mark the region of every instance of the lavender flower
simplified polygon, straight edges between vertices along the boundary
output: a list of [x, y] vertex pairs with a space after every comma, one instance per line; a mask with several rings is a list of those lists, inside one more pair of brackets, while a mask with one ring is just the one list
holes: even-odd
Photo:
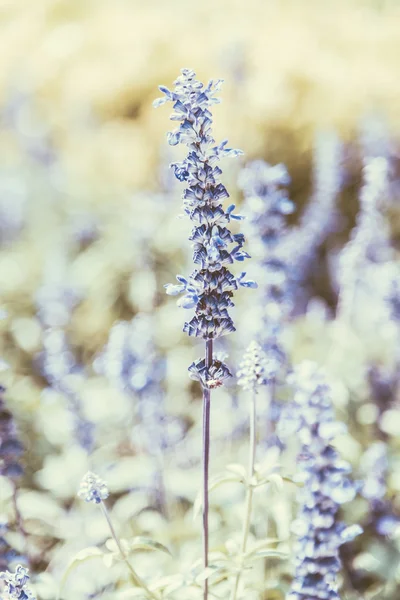
[[257, 326], [257, 339], [268, 356], [271, 366], [275, 361], [275, 370], [278, 371], [286, 359], [285, 353], [280, 340], [283, 319], [289, 314], [292, 307], [291, 277], [291, 267], [290, 262], [281, 258], [279, 249], [287, 234], [286, 217], [294, 211], [294, 205], [288, 198], [284, 187], [291, 181], [284, 164], [272, 166], [261, 160], [248, 164], [242, 171], [239, 180], [239, 186], [243, 189], [252, 251], [257, 260], [259, 269], [258, 278], [261, 290], [259, 310], [255, 319]]
[[138, 313], [131, 321], [117, 321], [111, 329], [107, 344], [96, 360], [94, 366], [96, 371], [103, 374], [113, 386], [125, 392], [138, 395], [147, 398], [154, 395], [155, 389], [159, 387], [164, 375], [164, 363], [156, 354], [154, 346], [152, 333], [153, 327], [151, 317], [147, 315]]
[[306, 287], [311, 273], [315, 269], [318, 258], [318, 250], [329, 235], [337, 230], [339, 225], [339, 218], [336, 200], [341, 188], [343, 179], [341, 162], [342, 158], [342, 145], [334, 132], [320, 132], [315, 139], [313, 157], [313, 193], [300, 219], [299, 225], [291, 230], [281, 246], [280, 250], [282, 260], [289, 261], [292, 265], [294, 313], [303, 313], [310, 296], [310, 291]]
[[98, 504], [109, 497], [109, 491], [106, 482], [102, 480], [99, 476], [91, 472], [87, 472], [83, 478], [80, 485], [78, 493], [78, 497], [86, 502], [92, 502]]
[[6, 594], [3, 600], [36, 600], [36, 597], [29, 587], [28, 583], [30, 578], [28, 569], [18, 564], [14, 573], [7, 571], [0, 573], [0, 581], [4, 581], [4, 590]]
[[216, 357], [215, 358], [211, 366], [207, 368], [205, 359], [199, 359], [191, 364], [189, 368], [189, 375], [192, 379], [200, 382], [203, 388], [212, 389], [222, 386], [224, 381], [232, 376], [232, 375], [226, 364]]
[[149, 589], [147, 585], [136, 572], [129, 560], [126, 550], [117, 535], [110, 515], [105, 502], [109, 495], [109, 491], [106, 483], [97, 475], [91, 472], [87, 472], [81, 482], [77, 496], [87, 502], [91, 502], [98, 504], [107, 522], [111, 535], [120, 554], [130, 572], [132, 582], [138, 587], [143, 589], [146, 596], [154, 600], [159, 600], [159, 597]]
[[356, 493], [356, 487], [348, 478], [351, 468], [349, 464], [341, 459], [331, 443], [334, 437], [345, 430], [345, 425], [336, 421], [329, 389], [324, 376], [315, 363], [305, 361], [295, 368], [293, 377], [296, 388], [293, 405], [287, 412], [280, 424], [280, 433], [288, 435], [296, 434], [301, 444], [299, 460], [303, 470], [304, 485], [299, 494], [300, 509], [293, 528], [298, 537], [294, 550], [295, 558], [295, 576], [288, 599], [293, 600], [339, 600], [337, 578], [341, 565], [339, 557], [339, 549], [341, 545], [351, 540], [362, 531], [358, 525], [347, 527], [337, 519], [340, 505], [353, 499]]
[[195, 316], [183, 326], [188, 335], [211, 340], [236, 330], [228, 311], [233, 305], [232, 299], [233, 293], [239, 286], [256, 287], [255, 282], [243, 280], [243, 276], [235, 278], [227, 267], [235, 261], [242, 261], [249, 256], [242, 248], [245, 240], [243, 234], [232, 234], [226, 226], [231, 220], [242, 218], [233, 213], [235, 206], [231, 205], [224, 211], [222, 201], [229, 196], [225, 186], [218, 181], [222, 172], [217, 163], [224, 156], [239, 156], [243, 152], [227, 148], [225, 141], [216, 146], [211, 132], [212, 118], [210, 107], [220, 101], [215, 96], [221, 86], [222, 80], [210, 81], [207, 87], [195, 79], [195, 73], [189, 69], [182, 69], [181, 74], [175, 82], [175, 90], [171, 91], [163, 86], [159, 86], [165, 97], [155, 101], [154, 105], [159, 106], [168, 101], [174, 102], [174, 112], [170, 119], [181, 122], [178, 128], [168, 134], [168, 140], [171, 145], [182, 143], [190, 149], [185, 160], [171, 165], [177, 178], [188, 184], [183, 194], [185, 212], [196, 224], [189, 239], [193, 242], [193, 260], [200, 268], [195, 270], [188, 279], [177, 275], [178, 284], [167, 284], [166, 289], [168, 295], [185, 294], [178, 304], [184, 308], [195, 308]]
[[[171, 100], [174, 110], [171, 119], [179, 122], [178, 128], [168, 134], [168, 143], [173, 146], [181, 143], [187, 146], [189, 151], [183, 161], [172, 164], [176, 178], [187, 185], [183, 193], [184, 211], [195, 224], [189, 239], [193, 242], [193, 261], [197, 267], [188, 278], [177, 275], [178, 284], [166, 285], [167, 295], [185, 294], [178, 304], [187, 309], [194, 309], [194, 317], [184, 325], [184, 331], [190, 336], [202, 338], [206, 342], [205, 359], [194, 362], [190, 367], [190, 375], [203, 383], [203, 534], [204, 568], [208, 566], [208, 474], [210, 431], [210, 388], [219, 386], [229, 374], [228, 368], [220, 361], [213, 358], [213, 340], [236, 330], [229, 312], [233, 305], [232, 296], [239, 286], [256, 288], [255, 282], [244, 280], [245, 272], [236, 278], [229, 270], [229, 266], [236, 261], [241, 262], [250, 256], [242, 249], [245, 239], [242, 233], [233, 234], [227, 226], [232, 219], [241, 219], [234, 212], [234, 204], [224, 209], [222, 203], [229, 195], [225, 187], [219, 180], [222, 171], [218, 165], [219, 160], [226, 156], [238, 156], [243, 152], [227, 148], [227, 140], [216, 146], [212, 133], [212, 114], [209, 108], [220, 101], [216, 97], [223, 80], [210, 81], [206, 87], [195, 78], [195, 73], [189, 69], [182, 69], [181, 74], [174, 83], [174, 92], [161, 85], [159, 89], [166, 95], [154, 102], [155, 108]], [[203, 599], [207, 600], [208, 583], [205, 579]]]
[[356, 295], [361, 282], [366, 282], [372, 274], [367, 270], [370, 266], [387, 258], [388, 254], [388, 243], [389, 237], [388, 228], [381, 211], [382, 203], [388, 188], [389, 163], [384, 157], [377, 157], [367, 160], [363, 169], [364, 182], [360, 197], [360, 212], [349, 242], [342, 252], [340, 259], [339, 272], [340, 290], [338, 306], [338, 315], [347, 321], [352, 317], [355, 303]]
[[265, 390], [266, 402], [262, 407], [265, 414], [265, 425], [264, 430], [268, 433], [263, 438], [268, 446], [281, 443], [273, 432], [280, 413], [280, 404], [276, 399], [278, 387], [286, 377], [290, 366], [282, 340], [282, 335], [285, 321], [291, 313], [293, 306], [293, 273], [292, 260], [282, 254], [281, 249], [288, 237], [287, 216], [294, 211], [294, 205], [289, 199], [285, 188], [291, 181], [285, 166], [281, 163], [273, 166], [259, 160], [250, 163], [241, 171], [239, 185], [244, 192], [251, 251], [257, 262], [257, 279], [260, 285], [259, 301], [254, 311], [254, 322], [256, 331], [252, 332], [268, 359], [268, 386]]

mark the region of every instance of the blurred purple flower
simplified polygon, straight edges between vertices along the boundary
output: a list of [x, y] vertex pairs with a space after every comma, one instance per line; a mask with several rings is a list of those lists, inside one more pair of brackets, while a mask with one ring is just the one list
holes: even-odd
[[270, 361], [270, 366], [275, 365], [277, 373], [286, 359], [280, 339], [283, 321], [292, 308], [291, 271], [291, 262], [280, 259], [279, 249], [287, 234], [286, 217], [294, 211], [294, 204], [290, 201], [284, 188], [291, 180], [283, 163], [272, 166], [262, 160], [249, 163], [242, 171], [239, 178], [239, 185], [243, 190], [245, 198], [245, 210], [248, 216], [247, 224], [252, 252], [257, 260], [259, 269], [257, 276], [260, 286], [259, 309], [254, 320], [257, 325], [257, 339]]
[[329, 387], [322, 372], [315, 363], [306, 361], [294, 368], [293, 381], [295, 388], [293, 405], [288, 408], [278, 427], [281, 435], [295, 435], [301, 444], [299, 462], [302, 467], [303, 485], [298, 496], [300, 506], [297, 518], [293, 524], [293, 531], [299, 537], [294, 547], [295, 563], [295, 576], [288, 600], [307, 600], [314, 599], [339, 600], [337, 576], [341, 567], [339, 549], [342, 544], [350, 541], [362, 532], [361, 527], [355, 525], [347, 527], [338, 520], [338, 512], [341, 504], [352, 500], [356, 494], [356, 485], [348, 478], [351, 468], [349, 464], [341, 459], [331, 443], [335, 436], [346, 431], [345, 424], [336, 422]]
[[85, 372], [83, 366], [78, 363], [68, 341], [64, 328], [69, 322], [71, 313], [79, 298], [77, 292], [68, 287], [52, 282], [44, 285], [39, 291], [36, 298], [38, 316], [43, 325], [43, 349], [36, 358], [40, 372], [52, 388], [65, 396], [68, 402], [68, 406], [74, 417], [75, 423], [75, 436], [78, 443], [88, 452], [92, 450], [94, 442], [94, 425], [86, 419], [83, 413], [81, 398], [71, 378], [72, 375], [81, 375]]

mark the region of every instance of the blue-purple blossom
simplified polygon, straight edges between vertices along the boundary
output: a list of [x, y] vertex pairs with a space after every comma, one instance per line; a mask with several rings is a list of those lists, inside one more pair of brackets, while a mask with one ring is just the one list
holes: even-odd
[[339, 213], [336, 200], [343, 184], [342, 153], [342, 145], [334, 132], [323, 131], [318, 133], [315, 139], [313, 154], [313, 188], [312, 195], [300, 218], [299, 225], [292, 228], [280, 248], [281, 259], [291, 263], [292, 267], [294, 314], [303, 313], [311, 294], [307, 287], [307, 283], [318, 261], [318, 250], [329, 235], [337, 230], [339, 226]]
[[99, 476], [92, 472], [87, 472], [81, 481], [78, 493], [78, 497], [86, 502], [92, 502], [98, 504], [109, 497], [109, 491], [106, 482], [102, 480]]
[[225, 380], [232, 376], [232, 375], [228, 368], [219, 358], [215, 356], [210, 366], [206, 367], [205, 359], [199, 359], [191, 364], [189, 368], [189, 375], [192, 379], [200, 382], [204, 388], [213, 389], [222, 386]]
[[351, 466], [341, 458], [331, 443], [335, 437], [346, 430], [345, 424], [336, 421], [330, 394], [330, 390], [323, 373], [316, 364], [306, 360], [294, 369], [293, 382], [295, 389], [293, 402], [284, 415], [279, 426], [280, 435], [295, 435], [301, 445], [298, 459], [302, 469], [303, 486], [298, 494], [299, 510], [297, 518], [293, 524], [293, 530], [298, 538], [294, 546], [295, 566], [295, 574], [288, 600], [339, 600], [337, 577], [341, 567], [339, 549], [342, 544], [350, 541], [362, 531], [358, 525], [348, 526], [338, 520], [338, 514], [341, 504], [352, 500], [356, 493], [356, 485], [349, 480]]
[[15, 570], [15, 574], [8, 571], [0, 572], [0, 582], [3, 582], [5, 595], [3, 596], [4, 600], [36, 600], [36, 597], [29, 586], [29, 573], [28, 569], [20, 565], [18, 565]]
[[257, 325], [257, 339], [268, 357], [271, 368], [274, 363], [277, 372], [286, 359], [280, 339], [283, 321], [292, 308], [291, 262], [280, 258], [280, 247], [287, 234], [286, 218], [294, 211], [294, 205], [289, 199], [285, 188], [291, 181], [284, 164], [271, 165], [260, 160], [249, 163], [242, 171], [239, 178], [239, 185], [244, 192], [246, 213], [252, 252], [257, 261], [258, 267], [257, 277], [260, 286], [259, 309], [255, 318]]
[[222, 171], [218, 164], [221, 158], [228, 156], [234, 157], [241, 155], [241, 151], [228, 148], [226, 140], [217, 145], [212, 135], [212, 118], [211, 107], [220, 101], [216, 96], [222, 84], [222, 80], [211, 80], [207, 86], [196, 80], [194, 72], [190, 69], [182, 69], [181, 74], [174, 83], [173, 92], [164, 86], [159, 87], [164, 96], [154, 102], [155, 108], [171, 100], [174, 111], [170, 118], [179, 123], [176, 129], [168, 134], [169, 145], [184, 144], [188, 149], [188, 155], [180, 162], [176, 162], [171, 165], [178, 180], [186, 183], [183, 207], [185, 212], [195, 224], [190, 237], [193, 244], [193, 260], [197, 267], [188, 278], [177, 276], [178, 284], [167, 284], [166, 289], [169, 295], [185, 294], [179, 303], [183, 308], [194, 309], [194, 317], [183, 326], [188, 335], [211, 341], [236, 330], [229, 312], [233, 305], [232, 296], [239, 286], [256, 287], [254, 281], [245, 281], [242, 274], [238, 279], [229, 270], [230, 265], [236, 261], [241, 262], [249, 256], [243, 249], [244, 234], [233, 234], [228, 227], [231, 220], [242, 218], [234, 213], [234, 205], [223, 209], [223, 201], [229, 197], [228, 191], [220, 181]]
[[111, 328], [107, 344], [96, 359], [94, 364], [95, 370], [105, 376], [110, 383], [116, 388], [127, 393], [137, 394], [144, 397], [153, 395], [155, 388], [158, 388], [165, 372], [163, 362], [156, 353], [153, 340], [153, 328], [152, 319], [149, 315], [138, 314], [130, 321], [117, 321]]
[[165, 410], [162, 383], [165, 371], [165, 360], [157, 353], [154, 341], [154, 323], [151, 316], [143, 313], [139, 313], [130, 321], [118, 321], [112, 326], [107, 343], [95, 360], [94, 367], [96, 371], [106, 377], [111, 385], [127, 394], [134, 396], [138, 401], [134, 403], [135, 409], [135, 423], [131, 430], [131, 439], [136, 447], [145, 447], [147, 451], [158, 456], [160, 452], [174, 445], [183, 437], [185, 428], [181, 419], [167, 415]]
[[339, 276], [340, 290], [338, 306], [338, 314], [343, 320], [348, 320], [352, 317], [355, 306], [357, 292], [362, 282], [367, 282], [372, 278], [368, 268], [390, 257], [388, 226], [382, 214], [382, 209], [388, 189], [389, 163], [383, 156], [366, 160], [363, 170], [363, 185], [360, 196], [360, 210], [356, 225], [351, 234], [350, 240], [341, 253], [339, 267]]

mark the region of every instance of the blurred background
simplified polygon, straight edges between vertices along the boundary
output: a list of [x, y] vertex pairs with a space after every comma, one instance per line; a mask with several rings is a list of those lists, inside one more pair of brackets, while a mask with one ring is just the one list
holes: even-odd
[[[242, 205], [242, 193], [237, 183], [240, 170], [252, 158], [285, 164], [290, 175], [289, 196], [297, 207], [289, 222], [295, 228], [315, 195], [315, 166], [318, 135], [334, 136], [340, 146], [341, 182], [335, 198], [335, 227], [322, 226], [307, 274], [306, 288], [287, 327], [286, 343], [293, 360], [328, 356], [338, 292], [336, 271], [337, 257], [348, 238], [358, 213], [363, 151], [390, 156], [392, 184], [384, 219], [396, 258], [400, 222], [398, 177], [400, 120], [400, 4], [393, 0], [301, 1], [233, 0], [205, 1], [161, 0], [0, 0], [0, 213], [1, 383], [5, 388], [3, 404], [11, 414], [24, 452], [0, 481], [0, 565], [25, 559], [34, 574], [39, 598], [54, 598], [63, 572], [76, 551], [102, 543], [107, 535], [99, 511], [74, 499], [81, 477], [90, 467], [109, 482], [113, 516], [126, 537], [147, 534], [173, 549], [175, 558], [144, 553], [137, 559], [140, 568], [156, 577], [182, 571], [200, 557], [200, 519], [192, 520], [192, 508], [200, 483], [201, 389], [186, 375], [189, 363], [203, 353], [201, 345], [181, 332], [186, 315], [164, 292], [163, 285], [192, 270], [187, 221], [180, 218], [182, 185], [174, 180], [167, 166], [182, 155], [166, 143], [170, 107], [153, 110], [159, 83], [171, 87], [183, 66], [193, 68], [201, 81], [223, 77], [222, 104], [215, 107], [215, 138], [244, 151], [244, 158], [223, 164], [224, 180], [235, 203]], [[340, 419], [349, 424], [349, 432], [340, 439], [340, 449], [360, 479], [368, 468], [364, 454], [373, 443], [383, 443], [390, 453], [383, 484], [391, 519], [377, 532], [367, 499], [358, 497], [347, 510], [348, 521], [364, 523], [366, 532], [344, 556], [346, 599], [399, 598], [400, 413], [393, 366], [397, 361], [398, 330], [380, 328], [371, 316], [375, 307], [370, 296], [359, 305], [358, 331], [346, 331], [344, 347], [330, 368], [336, 379], [334, 398]], [[246, 399], [233, 382], [214, 396], [212, 466], [214, 474], [227, 463], [246, 461]], [[94, 562], [74, 568], [65, 585], [64, 598], [128, 598], [123, 583], [113, 588], [117, 576]], [[229, 485], [214, 492], [211, 516], [212, 542], [216, 547], [238, 536], [242, 507], [241, 490]], [[293, 490], [289, 487], [284, 501], [257, 495], [255, 520], [258, 537], [272, 533], [287, 541], [293, 512]], [[250, 322], [249, 311], [260, 299], [255, 290], [243, 291], [236, 297], [236, 333], [219, 344], [234, 372], [257, 324]], [[263, 566], [269, 585], [262, 598], [280, 600], [288, 590], [292, 571], [289, 563]], [[375, 393], [387, 397], [383, 409], [371, 394], [371, 372], [385, 389]], [[251, 276], [257, 271], [250, 260], [245, 267]], [[290, 454], [286, 469], [296, 471]]]

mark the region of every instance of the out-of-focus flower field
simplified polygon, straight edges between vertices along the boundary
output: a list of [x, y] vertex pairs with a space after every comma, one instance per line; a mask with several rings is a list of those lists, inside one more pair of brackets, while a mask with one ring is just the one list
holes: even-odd
[[[400, 5], [395, 1], [0, 0], [0, 571], [29, 567], [31, 588], [39, 600], [201, 599], [205, 578], [209, 581], [209, 598], [239, 600], [397, 600], [400, 597]], [[221, 160], [222, 181], [245, 221], [231, 228], [246, 235], [245, 248], [251, 256], [243, 268], [259, 288], [237, 292], [233, 311], [236, 332], [215, 342], [234, 376], [211, 394], [210, 510], [210, 569], [202, 569], [202, 390], [187, 369], [204, 351], [204, 343], [182, 331], [187, 313], [163, 289], [178, 273], [187, 276], [193, 269], [188, 218], [180, 218], [185, 183], [176, 179], [169, 163], [183, 159], [184, 151], [166, 143], [170, 110], [153, 108], [159, 84], [171, 87], [183, 67], [194, 69], [200, 81], [223, 77], [222, 103], [212, 107], [216, 142], [225, 139], [245, 153], [236, 160]], [[304, 541], [315, 527], [360, 526], [359, 535], [343, 539], [340, 551], [339, 595], [316, 595], [292, 587], [300, 579], [296, 566], [298, 536], [310, 561], [316, 548]], [[257, 363], [257, 482], [247, 480], [250, 392], [247, 369], [260, 359], [252, 347], [241, 388], [235, 376], [246, 350], [254, 338], [277, 363], [273, 376]], [[107, 483], [108, 493], [103, 496], [123, 551], [152, 592], [136, 585], [111, 534], [101, 502], [87, 502], [87, 488], [77, 497], [82, 478], [90, 470]], [[321, 507], [309, 498], [326, 475], [323, 461], [334, 446], [332, 473], [346, 472], [352, 483], [333, 478], [325, 495], [341, 507], [322, 506], [325, 526], [313, 518]], [[316, 401], [304, 381], [313, 378], [311, 360], [324, 369], [333, 404]], [[252, 489], [252, 513], [246, 551], [241, 546], [245, 488]], [[320, 418], [335, 424], [336, 431], [317, 435]], [[232, 592], [232, 581], [239, 572], [238, 590]]]

